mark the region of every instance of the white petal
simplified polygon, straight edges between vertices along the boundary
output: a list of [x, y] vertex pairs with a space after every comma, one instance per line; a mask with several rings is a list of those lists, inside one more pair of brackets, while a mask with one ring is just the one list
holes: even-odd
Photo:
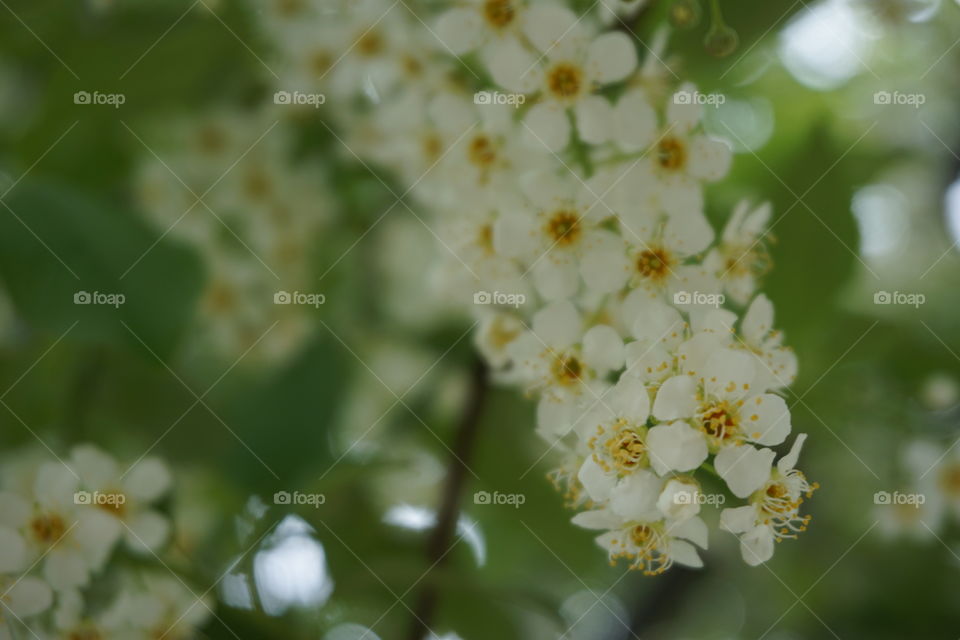
[[664, 233], [664, 242], [672, 251], [680, 256], [686, 256], [698, 253], [707, 248], [713, 241], [715, 233], [703, 212], [692, 210], [687, 210], [683, 213], [675, 214], [669, 217]]
[[754, 360], [747, 353], [731, 349], [721, 349], [713, 353], [704, 368], [703, 373], [705, 390], [709, 395], [719, 398], [735, 399], [746, 395], [754, 378]]
[[538, 50], [552, 56], [558, 53], [556, 49], [561, 38], [565, 39], [574, 36], [580, 36], [576, 33], [577, 16], [567, 8], [553, 5], [538, 4], [531, 7], [527, 10], [524, 23], [524, 30], [528, 38]]
[[37, 472], [34, 489], [37, 500], [42, 504], [50, 506], [61, 506], [72, 505], [79, 480], [72, 470], [60, 462], [46, 462], [41, 464]]
[[627, 367], [626, 374], [636, 377], [644, 382], [653, 384], [660, 383], [674, 374], [674, 357], [661, 345], [655, 343], [651, 345], [646, 341], [634, 341], [625, 346], [625, 363]]
[[732, 153], [730, 148], [725, 142], [704, 136], [697, 136], [690, 140], [688, 151], [689, 155], [688, 168], [689, 173], [694, 176], [710, 182], [721, 179], [728, 173], [732, 159]]
[[616, 476], [607, 472], [601, 467], [596, 462], [592, 456], [587, 456], [578, 473], [578, 479], [582, 484], [587, 493], [593, 501], [600, 503], [605, 502], [609, 497], [611, 491], [616, 484], [617, 480]]
[[694, 546], [689, 543], [682, 540], [674, 540], [670, 543], [669, 554], [676, 563], [695, 568], [699, 568], [703, 566], [703, 562]]
[[746, 399], [740, 411], [742, 420], [741, 427], [748, 437], [752, 440], [763, 445], [772, 446], [782, 443], [790, 433], [791, 427], [791, 416], [785, 401], [779, 396], [771, 394], [764, 394]]
[[563, 259], [554, 259], [551, 255], [544, 259], [539, 261], [533, 269], [533, 279], [537, 291], [545, 300], [552, 301], [569, 298], [575, 295], [579, 289], [580, 277], [575, 260], [568, 256]]
[[795, 468], [798, 458], [807, 435], [808, 434], [798, 434], [789, 452], [778, 461], [777, 466], [778, 470], [784, 474]]
[[608, 325], [598, 325], [589, 329], [583, 338], [583, 353], [584, 361], [601, 375], [606, 372], [622, 368], [624, 359], [623, 350], [623, 340], [616, 331]]
[[653, 428], [648, 432], [646, 441], [649, 450], [651, 463], [660, 474], [664, 473], [669, 470], [680, 471], [689, 471], [697, 468], [708, 457], [708, 448], [703, 434], [682, 421], [677, 421], [667, 425], [659, 425]]
[[150, 457], [139, 461], [129, 472], [124, 483], [125, 492], [139, 502], [149, 503], [164, 495], [170, 488], [172, 481], [172, 477], [168, 468], [160, 459]]
[[515, 40], [510, 39], [491, 49], [485, 56], [488, 69], [495, 83], [508, 90], [523, 93], [529, 93], [533, 91], [539, 86], [542, 73], [533, 54], [523, 48]]
[[128, 546], [136, 552], [145, 554], [157, 549], [165, 542], [169, 534], [170, 528], [168, 520], [160, 514], [154, 511], [146, 511], [137, 514], [131, 518], [124, 533]]
[[545, 102], [534, 105], [527, 113], [524, 120], [524, 136], [528, 145], [535, 149], [545, 148], [553, 152], [559, 152], [567, 146], [570, 136], [570, 125], [567, 114], [562, 108], [555, 104]]
[[724, 343], [720, 336], [715, 333], [708, 333], [704, 332], [695, 335], [680, 346], [677, 351], [681, 368], [684, 372], [696, 376], [706, 375], [707, 366], [714, 354], [723, 349]]
[[58, 548], [54, 548], [47, 556], [44, 563], [43, 576], [47, 583], [57, 591], [85, 585], [89, 579], [89, 572], [87, 564], [80, 553]]
[[637, 378], [622, 375], [614, 388], [610, 391], [608, 404], [617, 417], [622, 417], [635, 424], [645, 424], [649, 414], [649, 395], [643, 381]]
[[718, 452], [714, 460], [715, 467], [718, 473], [726, 482], [731, 491], [738, 497], [745, 498], [761, 487], [769, 478], [772, 464], [775, 454], [771, 449], [757, 449], [749, 445], [725, 447]]
[[29, 617], [40, 613], [48, 609], [52, 605], [53, 593], [48, 584], [36, 577], [26, 576], [14, 584], [4, 596], [4, 603], [16, 617]]
[[110, 483], [114, 482], [119, 475], [116, 462], [113, 457], [93, 445], [79, 445], [71, 451], [71, 467], [80, 477], [85, 486], [92, 489], [107, 488]]
[[509, 258], [522, 258], [536, 255], [538, 244], [536, 233], [536, 226], [534, 216], [520, 213], [514, 213], [510, 215], [500, 216], [495, 223], [493, 231], [493, 242], [495, 251], [499, 254]]
[[756, 508], [752, 505], [747, 505], [739, 507], [724, 509], [721, 513], [720, 527], [725, 530], [737, 534], [742, 533], [750, 530], [756, 526], [757, 514]]
[[637, 56], [635, 47], [629, 36], [619, 31], [612, 31], [599, 36], [591, 42], [588, 51], [587, 66], [593, 79], [602, 84], [619, 81], [627, 77], [637, 67]]
[[558, 349], [564, 349], [580, 341], [582, 333], [582, 325], [580, 315], [575, 306], [568, 300], [561, 300], [550, 304], [536, 313], [533, 318], [533, 331], [545, 345]]
[[660, 420], [673, 420], [687, 418], [693, 415], [697, 408], [696, 383], [692, 376], [680, 375], [669, 379], [663, 383], [657, 393], [653, 408], [653, 415]]
[[6, 526], [0, 526], [0, 573], [12, 573], [23, 569], [27, 561], [26, 552], [26, 545], [21, 535], [16, 531]]
[[454, 8], [447, 11], [440, 16], [435, 29], [437, 36], [449, 50], [458, 55], [471, 51], [481, 45], [483, 41], [483, 20], [476, 8]]
[[694, 483], [671, 478], [664, 487], [657, 501], [657, 506], [667, 519], [675, 523], [682, 522], [697, 515], [700, 510], [700, 502], [696, 499], [700, 493], [699, 486]]
[[651, 472], [643, 470], [639, 470], [621, 480], [612, 490], [610, 494], [610, 507], [613, 512], [626, 520], [648, 521], [657, 519], [659, 515], [656, 504], [660, 491], [661, 480]]
[[682, 337], [685, 323], [679, 312], [674, 308], [659, 301], [651, 301], [644, 294], [634, 291], [640, 295], [634, 298], [632, 293], [629, 302], [641, 302], [625, 324], [630, 327], [634, 336], [639, 340], [645, 340], [651, 343], [663, 342], [669, 345], [676, 345]]
[[753, 301], [744, 316], [741, 325], [741, 332], [747, 344], [754, 347], [760, 347], [768, 334], [773, 330], [774, 310], [772, 303], [766, 295], [761, 293]]
[[23, 498], [17, 494], [7, 491], [0, 491], [0, 524], [8, 525], [12, 528], [20, 528], [28, 522], [31, 516], [32, 510], [31, 505]]
[[590, 144], [600, 144], [612, 138], [613, 132], [612, 125], [613, 109], [607, 99], [597, 95], [584, 96], [574, 107], [578, 133], [581, 140]]
[[593, 240], [580, 257], [580, 272], [584, 281], [591, 290], [601, 293], [613, 293], [622, 289], [629, 275], [629, 262], [622, 239], [614, 234], [606, 232], [598, 232], [593, 234]]
[[699, 517], [694, 517], [680, 523], [671, 524], [668, 528], [668, 533], [672, 536], [688, 540], [700, 547], [704, 549], [708, 549], [708, 529], [704, 521]]
[[622, 524], [622, 520], [607, 509], [596, 509], [598, 510], [586, 511], [579, 513], [572, 518], [572, 522], [577, 525], [587, 529], [604, 530], [614, 529]]
[[772, 557], [774, 550], [774, 537], [773, 533], [769, 527], [761, 525], [746, 533], [741, 536], [741, 554], [746, 563], [751, 566], [756, 566], [765, 562]]
[[618, 101], [614, 111], [612, 125], [614, 129], [614, 136], [615, 142], [627, 151], [646, 149], [655, 139], [657, 127], [656, 113], [647, 100], [642, 88], [629, 91]]

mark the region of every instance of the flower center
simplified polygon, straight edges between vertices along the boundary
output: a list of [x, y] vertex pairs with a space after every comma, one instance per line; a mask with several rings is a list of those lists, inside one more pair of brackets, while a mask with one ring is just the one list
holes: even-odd
[[631, 429], [625, 429], [605, 443], [609, 454], [617, 468], [624, 471], [630, 471], [638, 467], [646, 451], [645, 445], [640, 435]]
[[673, 262], [673, 258], [667, 250], [660, 248], [646, 249], [638, 254], [635, 261], [635, 268], [641, 277], [655, 280], [663, 280], [670, 272], [670, 267]]
[[99, 492], [100, 500], [94, 505], [102, 510], [117, 517], [122, 518], [126, 513], [126, 495], [120, 491], [112, 490]]
[[486, 0], [483, 7], [483, 14], [486, 21], [495, 29], [502, 29], [511, 23], [515, 20], [516, 13], [512, 0]]
[[479, 135], [472, 139], [468, 148], [468, 157], [471, 163], [483, 169], [490, 167], [494, 164], [497, 158], [497, 151], [494, 143], [487, 135]]
[[631, 541], [638, 547], [643, 547], [654, 537], [654, 532], [652, 528], [645, 524], [635, 525], [630, 532]]
[[329, 52], [324, 50], [325, 51], [317, 51], [311, 54], [308, 60], [308, 67], [318, 76], [324, 76], [329, 70], [333, 63], [333, 59]]
[[372, 57], [382, 52], [384, 48], [384, 42], [382, 37], [376, 30], [369, 30], [361, 36], [357, 42], [356, 47], [357, 51], [364, 57]]
[[276, 7], [279, 13], [284, 16], [287, 17], [295, 16], [297, 14], [304, 8], [304, 4], [303, 0], [277, 0]]
[[670, 137], [665, 137], [659, 142], [657, 150], [657, 160], [659, 165], [664, 169], [673, 171], [681, 169], [686, 164], [687, 156], [687, 152], [686, 148], [682, 142], [676, 138]]
[[576, 212], [567, 210], [561, 210], [554, 213], [548, 221], [546, 225], [546, 234], [558, 245], [564, 247], [569, 246], [577, 242], [581, 235], [582, 231]]
[[550, 92], [557, 98], [563, 100], [567, 100], [577, 96], [580, 92], [582, 87], [583, 73], [579, 66], [569, 63], [559, 63], [550, 70], [547, 75], [547, 85]]
[[65, 533], [67, 529], [65, 522], [58, 514], [42, 514], [33, 518], [30, 523], [30, 529], [35, 539], [40, 542], [46, 544], [52, 544], [61, 538]]
[[946, 467], [939, 475], [939, 483], [942, 490], [947, 494], [954, 497], [960, 495], [960, 465], [954, 464]]
[[495, 253], [493, 241], [493, 225], [489, 223], [486, 223], [479, 228], [477, 240], [477, 244], [486, 255], [492, 255]]
[[426, 135], [422, 140], [422, 148], [425, 155], [428, 160], [432, 161], [438, 158], [441, 154], [443, 150], [443, 143], [439, 136], [431, 133]]
[[247, 195], [254, 200], [261, 200], [269, 196], [272, 190], [272, 186], [269, 178], [265, 171], [258, 169], [254, 169], [247, 173], [244, 184], [244, 188]]
[[699, 414], [700, 427], [704, 433], [711, 437], [722, 441], [733, 437], [736, 433], [738, 429], [738, 417], [735, 411], [725, 402], [720, 403], [704, 407]]
[[583, 373], [583, 366], [577, 357], [573, 355], [559, 355], [554, 359], [551, 372], [554, 380], [562, 386], [569, 386], [574, 384], [580, 380]]
[[223, 130], [215, 125], [211, 125], [200, 129], [197, 136], [197, 142], [201, 151], [205, 153], [214, 154], [224, 150], [226, 143], [226, 136]]
[[519, 329], [507, 325], [502, 318], [499, 317], [492, 325], [490, 329], [489, 338], [491, 344], [498, 348], [504, 348], [516, 339], [519, 334]]

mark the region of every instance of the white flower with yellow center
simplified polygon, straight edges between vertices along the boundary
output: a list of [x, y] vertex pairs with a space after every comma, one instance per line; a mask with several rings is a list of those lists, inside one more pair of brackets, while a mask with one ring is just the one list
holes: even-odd
[[620, 559], [626, 559], [630, 569], [642, 571], [645, 575], [657, 575], [669, 569], [675, 562], [689, 567], [702, 567], [703, 563], [698, 554], [696, 546], [707, 549], [707, 527], [699, 517], [694, 516], [679, 522], [665, 521], [655, 505], [647, 514], [648, 518], [627, 519], [606, 508], [582, 512], [573, 518], [573, 523], [588, 529], [607, 530], [595, 539], [599, 545], [607, 551], [612, 565]]
[[42, 556], [42, 577], [56, 591], [86, 585], [92, 574], [102, 568], [121, 533], [121, 525], [107, 513], [88, 504], [79, 504], [76, 497], [79, 486], [78, 478], [60, 462], [44, 462], [35, 471], [32, 494], [28, 497], [7, 491], [0, 493], [0, 530], [9, 543], [0, 548], [0, 566], [28, 565]]
[[535, 95], [537, 101], [525, 115], [524, 121], [533, 144], [542, 145], [555, 152], [566, 148], [571, 136], [571, 121], [575, 122], [579, 139], [589, 143], [599, 143], [610, 139], [612, 109], [608, 101], [596, 93], [602, 86], [622, 80], [636, 69], [638, 55], [628, 35], [618, 32], [610, 32], [594, 37], [568, 8], [540, 5], [529, 8], [524, 27], [525, 34], [536, 49], [534, 53], [514, 41], [506, 41], [488, 56], [488, 65], [495, 82], [509, 91]]
[[490, 367], [495, 370], [504, 369], [511, 362], [510, 345], [524, 332], [525, 328], [521, 320], [516, 316], [508, 312], [497, 311], [483, 314], [478, 328], [474, 335], [474, 343]]
[[718, 245], [709, 252], [704, 261], [704, 266], [719, 279], [723, 286], [723, 290], [736, 304], [745, 305], [756, 290], [759, 278], [770, 269], [770, 259], [762, 239], [771, 215], [771, 208], [768, 202], [754, 209], [747, 201], [741, 201], [736, 205], [730, 219], [725, 226]]
[[622, 264], [625, 247], [621, 238], [603, 226], [604, 210], [590, 189], [549, 174], [531, 174], [524, 181], [524, 190], [530, 206], [507, 211], [496, 221], [495, 246], [502, 255], [516, 258], [529, 266], [538, 292], [548, 300], [572, 297], [579, 291], [581, 277], [590, 289], [603, 293], [615, 291], [619, 283], [605, 276]]
[[123, 524], [123, 535], [126, 543], [132, 550], [144, 553], [158, 548], [168, 539], [170, 528], [168, 519], [150, 506], [170, 489], [172, 478], [166, 465], [157, 458], [145, 458], [139, 461], [127, 472], [123, 474], [115, 459], [92, 445], [81, 445], [72, 450], [69, 464], [80, 476], [83, 489], [96, 498], [91, 504]]
[[765, 294], [760, 294], [754, 299], [743, 318], [741, 324], [742, 343], [756, 359], [754, 385], [759, 389], [774, 390], [783, 388], [791, 384], [796, 377], [798, 365], [796, 356], [792, 349], [783, 345], [783, 334], [773, 329], [774, 313], [773, 305]]
[[743, 559], [752, 566], [759, 565], [772, 557], [775, 543], [787, 538], [794, 538], [806, 528], [811, 516], [800, 516], [799, 509], [805, 499], [819, 486], [809, 483], [803, 473], [795, 468], [806, 434], [799, 434], [789, 453], [783, 457], [771, 468], [772, 457], [745, 458], [740, 464], [746, 467], [755, 467], [743, 472], [747, 475], [761, 478], [759, 485], [749, 495], [750, 504], [740, 507], [724, 509], [721, 515], [721, 528], [739, 535]]
[[[674, 470], [683, 471], [697, 458], [705, 459], [707, 451], [721, 455], [742, 455], [741, 446], [750, 442], [773, 446], [782, 443], [790, 431], [790, 413], [783, 399], [773, 394], [756, 392], [753, 387], [754, 369], [752, 356], [740, 351], [722, 348], [711, 354], [698, 377], [684, 374], [668, 379], [658, 390], [652, 413], [658, 420], [672, 424], [654, 427], [647, 438], [655, 459], [665, 460]], [[730, 478], [725, 478], [733, 491], [737, 493]]]
[[[649, 115], [635, 119], [630, 116], [639, 100], [630, 93], [615, 106], [616, 139], [629, 141], [632, 147], [636, 142], [654, 138], [653, 148], [643, 157], [647, 166], [661, 183], [663, 193], [660, 197], [667, 201], [686, 204], [702, 201], [702, 182], [714, 182], [725, 176], [731, 163], [731, 148], [725, 143], [712, 138], [699, 129], [704, 107], [692, 98], [696, 93], [696, 88], [690, 84], [684, 84], [668, 101], [665, 114], [666, 120], [658, 135], [651, 136]], [[649, 113], [643, 109], [642, 114]]]
[[533, 318], [533, 326], [510, 344], [509, 353], [518, 371], [518, 377], [533, 389], [542, 392], [538, 407], [538, 432], [547, 437], [551, 435], [561, 437], [570, 431], [577, 422], [586, 418], [586, 410], [598, 403], [607, 384], [604, 379], [607, 374], [623, 367], [623, 345], [621, 337], [609, 325], [596, 325], [584, 333], [580, 313], [571, 302], [565, 300], [552, 303], [536, 313]]

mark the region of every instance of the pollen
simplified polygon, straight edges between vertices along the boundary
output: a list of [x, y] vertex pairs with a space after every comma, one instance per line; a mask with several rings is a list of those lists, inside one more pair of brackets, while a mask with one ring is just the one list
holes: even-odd
[[660, 167], [666, 170], [675, 171], [682, 169], [686, 165], [687, 159], [687, 149], [683, 142], [676, 138], [672, 137], [665, 137], [659, 143], [657, 147], [657, 154], [656, 158]]
[[513, 5], [513, 0], [486, 0], [483, 6], [483, 16], [487, 23], [495, 29], [499, 30], [503, 29], [512, 23], [515, 19], [516, 15], [516, 11]]
[[547, 74], [547, 86], [551, 94], [556, 98], [562, 100], [569, 100], [575, 97], [581, 92], [583, 83], [583, 72], [581, 68], [574, 64], [565, 62], [556, 64]]
[[36, 540], [44, 544], [52, 544], [59, 540], [66, 532], [67, 528], [65, 522], [58, 514], [41, 514], [34, 517], [30, 522], [30, 530]]
[[552, 215], [547, 222], [545, 227], [545, 231], [548, 237], [557, 245], [561, 247], [567, 247], [576, 243], [580, 238], [582, 234], [582, 229], [580, 224], [579, 217], [575, 211], [567, 210], [559, 210]]
[[639, 253], [635, 260], [635, 268], [637, 273], [644, 278], [650, 279], [656, 281], [663, 280], [670, 272], [670, 268], [674, 261], [672, 256], [667, 250], [660, 248], [647, 249]]
[[555, 381], [562, 386], [570, 386], [578, 382], [583, 374], [583, 365], [577, 357], [572, 355], [560, 356], [555, 357], [551, 369], [552, 376]]

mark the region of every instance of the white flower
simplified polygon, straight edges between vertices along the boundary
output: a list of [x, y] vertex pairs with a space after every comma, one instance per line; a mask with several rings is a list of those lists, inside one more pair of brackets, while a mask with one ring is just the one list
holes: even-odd
[[7, 624], [16, 621], [27, 622], [23, 620], [39, 614], [49, 609], [53, 601], [53, 593], [49, 585], [39, 578], [30, 575], [17, 578], [6, 576], [0, 576], [0, 640], [9, 640], [18, 636], [14, 635]]
[[756, 291], [759, 277], [769, 270], [770, 260], [764, 244], [761, 239], [771, 217], [771, 208], [769, 203], [765, 203], [752, 210], [748, 201], [741, 201], [736, 206], [729, 220], [725, 226], [718, 246], [710, 251], [704, 261], [704, 266], [722, 282], [726, 294], [735, 302], [741, 305], [745, 304]]
[[[779, 460], [776, 466], [771, 468], [768, 461], [763, 469], [765, 476], [760, 485], [752, 493], [746, 506], [724, 509], [721, 515], [721, 527], [739, 536], [742, 556], [749, 565], [755, 566], [768, 560], [773, 555], [774, 543], [786, 538], [794, 538], [806, 528], [811, 516], [799, 516], [799, 509], [804, 500], [819, 486], [815, 483], [810, 485], [804, 475], [795, 466], [806, 435], [801, 433], [796, 439], [789, 453]], [[742, 464], [760, 469], [764, 460], [745, 460]]]
[[548, 174], [532, 174], [524, 182], [524, 190], [531, 207], [511, 210], [498, 219], [495, 231], [495, 245], [502, 254], [520, 259], [530, 266], [538, 292], [548, 300], [570, 297], [578, 293], [581, 276], [591, 289], [601, 292], [615, 292], [623, 283], [608, 277], [609, 272], [624, 269], [624, 245], [621, 238], [601, 226], [605, 215], [592, 191], [573, 182]]
[[535, 54], [525, 49], [517, 42], [507, 41], [488, 56], [488, 66], [495, 81], [508, 90], [538, 95], [540, 100], [529, 109], [524, 120], [534, 141], [553, 151], [560, 151], [568, 144], [571, 133], [571, 124], [567, 111], [572, 114], [580, 139], [590, 143], [603, 142], [611, 136], [610, 124], [612, 111], [609, 101], [595, 93], [598, 87], [625, 79], [635, 68], [637, 63], [636, 51], [627, 34], [612, 31], [592, 38], [573, 12], [563, 7], [540, 5], [529, 8], [524, 31], [540, 54]]
[[700, 510], [700, 502], [698, 498], [701, 494], [699, 484], [691, 478], [672, 478], [666, 484], [657, 501], [657, 508], [672, 522], [682, 522], [696, 516]]
[[498, 312], [484, 314], [480, 321], [480, 325], [474, 336], [474, 343], [491, 367], [496, 370], [503, 369], [511, 362], [511, 356], [508, 350], [512, 342], [524, 332], [524, 326], [520, 319], [510, 313]]
[[754, 369], [755, 373], [754, 386], [759, 389], [779, 389], [787, 386], [793, 382], [797, 374], [797, 359], [792, 349], [783, 345], [783, 334], [773, 329], [774, 312], [772, 304], [765, 294], [760, 294], [752, 302], [741, 322], [740, 331], [743, 337], [743, 343], [756, 358]]
[[[0, 530], [9, 542], [0, 552], [2, 566], [25, 566], [43, 555], [42, 576], [53, 589], [61, 590], [86, 585], [92, 572], [100, 571], [120, 535], [120, 525], [115, 519], [99, 509], [77, 504], [75, 498], [79, 482], [70, 469], [58, 462], [43, 462], [35, 472], [32, 496], [27, 498], [11, 492], [0, 492]], [[12, 534], [19, 536], [18, 543]]]
[[[711, 452], [716, 452], [748, 442], [770, 445], [780, 444], [790, 432], [790, 413], [783, 399], [773, 394], [755, 392], [752, 387], [754, 369], [751, 356], [740, 351], [724, 348], [712, 352], [698, 379], [691, 375], [679, 375], [669, 379], [660, 387], [653, 408], [653, 415], [660, 421], [684, 420], [697, 430]], [[695, 453], [700, 454], [700, 444], [691, 438], [687, 429], [679, 428], [664, 433], [655, 443], [651, 442], [652, 451], [664, 459], [691, 459]]]
[[626, 520], [608, 509], [581, 512], [573, 518], [574, 524], [590, 529], [607, 530], [596, 539], [599, 545], [607, 551], [612, 564], [622, 557], [628, 560], [629, 568], [642, 571], [645, 575], [655, 575], [666, 571], [674, 562], [691, 567], [702, 567], [702, 562], [694, 545], [707, 549], [707, 527], [699, 517], [692, 517], [678, 523], [670, 523], [661, 519], [645, 520]]
[[124, 539], [132, 550], [140, 552], [154, 551], [168, 539], [170, 527], [167, 518], [149, 506], [169, 490], [172, 479], [166, 466], [157, 458], [143, 458], [123, 474], [112, 457], [92, 445], [80, 445], [71, 452], [70, 465], [80, 476], [83, 488], [91, 495], [92, 505], [122, 523]]

